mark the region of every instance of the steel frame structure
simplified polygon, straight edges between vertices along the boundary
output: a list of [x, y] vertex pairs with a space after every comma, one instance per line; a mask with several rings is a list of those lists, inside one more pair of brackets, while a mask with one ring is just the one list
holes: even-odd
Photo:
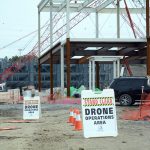
[[[64, 25], [59, 28], [58, 30], [53, 33], [53, 41], [51, 37], [53, 31], [52, 30], [62, 18], [63, 14], [67, 11], [67, 4], [65, 0], [53, 0], [51, 4], [50, 2], [52, 1], [44, 0], [38, 5], [39, 10], [38, 13], [39, 21], [40, 19], [40, 12], [46, 12], [46, 11], [50, 12], [50, 20], [52, 20], [52, 22], [50, 26], [47, 21], [46, 24], [40, 28], [40, 31], [44, 30], [42, 34], [39, 37], [38, 41], [33, 48], [26, 56], [21, 58], [8, 68], [0, 75], [1, 81], [2, 82], [6, 80], [15, 73], [19, 71], [26, 63], [34, 58], [34, 56], [40, 56], [39, 49], [42, 51], [52, 46], [52, 43], [58, 41], [58, 39], [66, 33], [66, 25], [68, 26], [68, 24], [64, 24]], [[120, 8], [119, 4], [119, 0], [116, 7], [116, 8], [104, 8], [111, 2], [113, 2], [111, 0], [107, 1], [97, 0], [78, 0], [78, 4], [72, 1], [69, 4], [68, 11], [69, 9], [70, 13], [75, 12], [79, 12], [77, 15], [70, 20], [70, 29], [71, 29], [84, 19], [91, 13], [96, 12], [96, 31], [98, 31], [98, 11], [100, 11], [100, 13], [116, 13], [116, 9], [117, 7], [117, 25], [119, 26], [120, 23], [119, 14], [123, 13], [124, 14], [126, 10], [124, 8]], [[144, 7], [142, 4], [142, 8], [129, 8], [130, 13], [141, 13], [146, 11], [144, 11]], [[136, 25], [134, 24], [136, 31], [137, 37], [141, 37], [142, 34]], [[129, 26], [131, 26], [131, 25], [125, 17], [126, 16], [122, 16]], [[61, 13], [57, 13], [54, 17], [52, 17], [52, 13], [52, 9], [54, 13], [59, 11]], [[118, 27], [117, 34], [118, 39], [120, 36], [120, 31]], [[98, 38], [98, 32], [96, 32], [96, 38]], [[101, 5], [101, 2], [105, 2], [103, 3]], [[39, 23], [39, 28], [40, 26], [40, 22]], [[30, 58], [31, 59], [26, 59], [26, 58]]]
[[[89, 13], [95, 13], [96, 15], [95, 20], [96, 18], [96, 22], [98, 22], [98, 14], [101, 13], [116, 13], [117, 15], [117, 36], [119, 39], [120, 35], [120, 14], [124, 14], [127, 13], [129, 18], [130, 17], [130, 13], [143, 13], [145, 9], [143, 8], [120, 8], [120, 4], [119, 6], [120, 1], [117, 0], [116, 7], [117, 8], [111, 8], [113, 7], [107, 8], [112, 2], [115, 6], [115, 0], [65, 0], [42, 0], [38, 6], [38, 40], [38, 49], [41, 49], [38, 53], [39, 55], [43, 53], [50, 48], [54, 44], [63, 36], [66, 34], [68, 38], [69, 36], [70, 30], [83, 20], [91, 14]], [[40, 14], [43, 12], [50, 12], [50, 23], [48, 31], [50, 31], [47, 37], [43, 40], [40, 37], [41, 34], [40, 29], [41, 19]], [[60, 13], [66, 13], [66, 23], [61, 26], [56, 30], [58, 31], [54, 31], [54, 26], [51, 24], [57, 24], [57, 21], [61, 20], [61, 18], [58, 18], [60, 19], [56, 21], [52, 18], [52, 14], [55, 13], [57, 17]], [[127, 22], [130, 27], [132, 27], [133, 31], [136, 30], [136, 34], [140, 37], [144, 35], [142, 33], [140, 30], [132, 20], [131, 18], [127, 19], [126, 20], [126, 16], [122, 16], [123, 19]], [[97, 24], [95, 28], [96, 32], [96, 36], [98, 37], [98, 31]], [[72, 19], [70, 14], [75, 12], [77, 13], [73, 18], [72, 16]], [[125, 4], [126, 6], [126, 2], [125, 0]]]
[[[66, 62], [67, 72], [67, 96], [70, 96], [70, 67], [72, 51], [71, 49], [70, 34], [70, 30], [76, 25], [89, 15], [90, 13], [94, 12], [96, 15], [96, 24], [95, 29], [96, 33], [95, 37], [97, 38], [99, 37], [98, 32], [98, 14], [99, 12], [104, 13], [109, 13], [112, 9], [114, 13], [114, 10], [118, 10], [116, 11], [117, 17], [117, 37], [120, 38], [120, 13], [125, 11], [125, 9], [121, 8], [119, 4], [120, 0], [117, 0], [117, 9], [111, 8], [106, 8], [108, 5], [114, 2], [114, 0], [76, 0], [72, 1], [68, 0], [42, 0], [38, 6], [38, 36], [39, 41], [38, 42], [38, 48], [39, 64], [39, 68], [42, 63], [41, 64], [42, 59], [44, 64], [45, 58], [45, 56], [41, 55], [42, 50], [41, 47], [40, 34], [41, 36], [40, 29], [40, 24], [41, 24], [40, 20], [40, 16], [41, 12], [50, 12], [50, 36], [48, 37], [50, 40], [48, 48], [50, 50], [50, 54], [47, 53], [46, 57], [47, 60], [51, 60], [50, 65], [52, 66], [54, 58], [53, 56], [57, 51], [59, 48], [61, 56], [60, 54], [59, 58], [61, 61], [61, 74], [62, 78], [61, 79], [61, 84], [62, 92], [63, 94], [64, 84], [64, 61]], [[53, 31], [53, 25], [52, 14], [53, 12], [57, 13], [62, 12], [66, 12], [66, 24], [65, 24], [58, 29], [55, 34], [54, 34]], [[143, 12], [143, 8], [138, 9], [126, 8], [126, 11], [128, 10], [128, 16], [130, 16], [129, 11], [133, 12], [134, 13], [139, 13]], [[66, 41], [64, 42], [58, 43], [54, 45], [59, 38], [65, 34], [66, 32]], [[69, 15], [73, 12], [77, 12], [77, 20], [76, 17], [75, 17], [71, 19], [71, 15]], [[129, 18], [130, 23], [128, 23], [133, 29], [134, 27], [134, 23], [133, 23], [131, 18]], [[52, 68], [50, 72], [51, 80], [51, 82], [53, 82]], [[58, 38], [57, 37], [54, 41], [53, 35], [55, 35], [56, 33], [57, 35], [59, 34]], [[119, 51], [119, 53], [123, 53], [126, 51], [123, 49]], [[129, 49], [129, 52], [136, 49], [134, 48]], [[84, 58], [83, 58], [78, 61], [80, 62], [84, 60]], [[73, 25], [71, 25], [71, 20], [73, 20]], [[52, 85], [53, 83], [51, 83], [51, 88], [53, 88]], [[85, 61], [87, 58], [87, 56], [85, 56]], [[39, 83], [41, 83], [40, 78], [39, 79]], [[41, 90], [41, 87], [39, 87], [39, 90]], [[51, 90], [51, 95], [53, 94]], [[64, 58], [66, 55], [66, 59]], [[40, 73], [39, 71], [39, 75], [40, 77]], [[106, 49], [107, 47], [103, 48]], [[100, 53], [97, 54], [100, 55]], [[81, 16], [79, 15], [82, 14]]]
[[97, 86], [98, 84], [99, 86], [99, 79], [95, 80], [95, 71], [96, 72], [96, 76], [98, 77], [99, 75], [99, 71], [96, 71], [95, 70], [95, 68], [98, 68], [94, 66], [96, 65], [100, 65], [96, 62], [113, 62], [113, 76], [114, 78], [119, 77], [120, 77], [120, 60], [124, 57], [122, 56], [92, 56], [88, 58], [89, 60], [89, 89], [94, 91], [95, 89], [95, 81]]

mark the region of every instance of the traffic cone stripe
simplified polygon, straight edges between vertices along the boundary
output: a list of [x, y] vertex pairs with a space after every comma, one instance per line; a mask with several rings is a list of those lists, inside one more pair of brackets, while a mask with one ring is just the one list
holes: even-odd
[[73, 116], [74, 115], [73, 112], [70, 112], [70, 116]]
[[80, 115], [77, 115], [76, 117], [76, 121], [80, 121], [81, 120]]
[[73, 123], [74, 120], [73, 115], [73, 110], [74, 109], [70, 108], [70, 115], [67, 123]]
[[76, 113], [77, 109], [75, 107], [73, 114], [73, 125], [75, 125], [76, 119]]
[[77, 113], [75, 126], [75, 130], [78, 130], [76, 131], [81, 130], [82, 130], [82, 124], [79, 110], [77, 110], [77, 112], [75, 113]]

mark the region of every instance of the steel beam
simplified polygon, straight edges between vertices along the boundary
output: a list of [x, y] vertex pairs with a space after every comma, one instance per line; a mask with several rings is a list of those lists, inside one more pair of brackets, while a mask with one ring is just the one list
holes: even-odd
[[[58, 7], [57, 12], [59, 12], [68, 4], [66, 2], [62, 4]], [[66, 1], [67, 1], [68, 0], [66, 0]]]
[[53, 10], [52, 6], [52, 2], [53, 1], [49, 0], [50, 6], [50, 48], [52, 48], [53, 44], [53, 17], [52, 19], [53, 15], [52, 8]]
[[78, 64], [80, 64], [84, 63], [88, 61], [88, 59], [86, 59], [90, 56], [86, 56], [78, 60]]
[[38, 8], [40, 13], [41, 12], [45, 6], [46, 6], [49, 1], [50, 0], [43, 0], [39, 3]]
[[[124, 48], [118, 51], [118, 54], [121, 55], [129, 55], [127, 54], [135, 50], [139, 50], [141, 48], [139, 47], [132, 47], [128, 48]], [[142, 48], [143, 48], [143, 47], [142, 46]]]
[[117, 0], [117, 38], [120, 38], [120, 0]]
[[150, 76], [150, 9], [149, 11], [150, 7], [150, 1], [148, 0], [146, 0], [146, 28], [147, 42], [147, 75]]
[[116, 61], [113, 61], [113, 77], [116, 78]]
[[89, 90], [93, 89], [92, 88], [91, 81], [91, 76], [92, 78], [91, 73], [92, 73], [91, 68], [92, 64], [91, 66], [91, 61], [89, 59]]
[[51, 56], [50, 61], [50, 97], [52, 101], [53, 98], [53, 56], [52, 51], [51, 49], [50, 56]]
[[87, 0], [82, 4], [81, 4], [80, 8], [79, 6], [77, 10], [78, 12], [81, 11], [81, 10], [92, 2], [94, 1], [92, 0]]
[[[104, 14], [111, 14], [109, 13], [113, 14], [116, 14], [116, 8], [103, 8], [102, 10], [97, 13]], [[139, 14], [144, 13], [145, 15], [145, 9], [143, 8], [129, 8], [130, 13], [133, 14]], [[86, 13], [95, 13], [95, 8], [87, 7], [85, 8], [84, 8], [79, 12]], [[70, 12], [78, 12], [78, 6], [70, 6]], [[49, 6], [45, 6], [47, 7], [44, 7], [42, 12], [49, 12]], [[125, 8], [120, 8], [120, 13], [125, 14], [126, 14], [126, 12]], [[53, 6], [53, 12], [58, 12], [58, 6]], [[62, 10], [60, 11], [62, 12], [66, 12], [66, 7]]]
[[150, 76], [150, 38], [147, 38], [147, 75]]
[[38, 57], [40, 57], [40, 53], [41, 43], [40, 38], [41, 34], [40, 30], [41, 32], [40, 27], [41, 29], [40, 24], [40, 11], [38, 9]]
[[120, 59], [118, 59], [117, 62], [117, 77], [120, 77]]
[[38, 89], [40, 93], [41, 91], [41, 65], [39, 60], [38, 62]]
[[110, 56], [115, 56], [117, 53], [117, 51], [113, 50], [99, 50], [98, 52], [97, 50], [97, 55], [101, 55]]
[[72, 52], [72, 56], [87, 56], [96, 55], [97, 54], [96, 51], [92, 50], [80, 50]]
[[70, 97], [70, 78], [71, 80], [70, 71], [70, 59], [71, 51], [70, 40], [71, 39], [67, 38], [66, 43], [66, 49], [67, 55], [66, 53], [67, 57], [66, 55], [66, 60], [67, 74], [67, 96]]
[[99, 15], [97, 11], [95, 14], [95, 23], [96, 21], [95, 25], [96, 23], [95, 27], [95, 31], [96, 35], [95, 33], [96, 38], [99, 38]]
[[61, 62], [61, 95], [64, 96], [64, 48], [65, 47], [61, 46], [60, 56]]
[[39, 59], [39, 63], [42, 64], [43, 64], [48, 60], [50, 59], [50, 54], [48, 54]]
[[95, 60], [92, 60], [92, 90], [95, 91]]
[[99, 79], [100, 81], [99, 74], [99, 68], [100, 70], [99, 64], [100, 63], [96, 62], [96, 88], [99, 88]]
[[96, 8], [96, 12], [98, 12], [105, 8], [113, 2], [115, 1], [113, 0], [108, 0], [106, 1], [100, 5], [100, 6]]
[[66, 18], [66, 38], [68, 39], [70, 36], [70, 0], [65, 0], [67, 1], [67, 5]]

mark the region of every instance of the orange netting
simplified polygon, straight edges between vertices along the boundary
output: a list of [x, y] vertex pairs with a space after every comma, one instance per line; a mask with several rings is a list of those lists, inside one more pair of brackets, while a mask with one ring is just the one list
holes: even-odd
[[143, 93], [141, 97], [141, 102], [138, 108], [134, 110], [128, 110], [123, 113], [121, 117], [123, 119], [128, 120], [132, 120], [136, 121], [139, 120], [150, 121], [150, 94], [147, 94]]

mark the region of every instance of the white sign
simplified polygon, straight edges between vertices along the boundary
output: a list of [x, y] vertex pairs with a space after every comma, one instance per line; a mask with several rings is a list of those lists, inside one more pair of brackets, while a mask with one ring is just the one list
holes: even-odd
[[40, 113], [41, 113], [40, 102], [40, 97], [38, 96], [34, 96], [36, 97], [24, 97], [23, 110], [23, 119], [39, 119]]
[[117, 127], [116, 110], [115, 103], [114, 90], [112, 89], [105, 89], [101, 92], [103, 93], [96, 93], [91, 90], [84, 90], [81, 92], [82, 110], [83, 128], [84, 136], [85, 138], [96, 137], [113, 136], [117, 136], [118, 134]]

